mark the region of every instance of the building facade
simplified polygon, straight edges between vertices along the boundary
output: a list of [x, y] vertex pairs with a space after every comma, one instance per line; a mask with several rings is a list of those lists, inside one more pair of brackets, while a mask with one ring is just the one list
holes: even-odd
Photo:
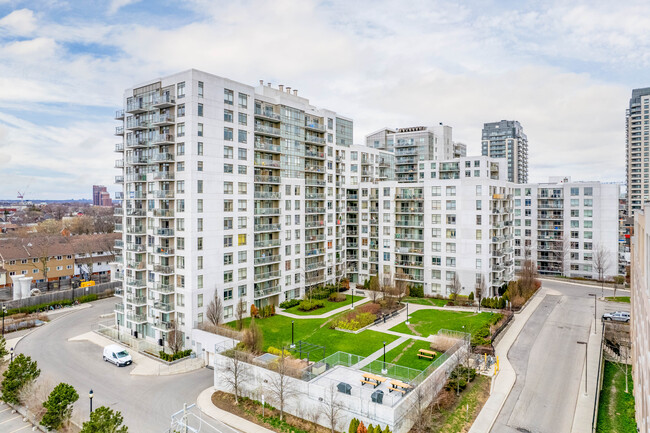
[[110, 195], [107, 190], [107, 186], [97, 185], [93, 185], [93, 206], [112, 206], [112, 201]]
[[508, 169], [508, 180], [517, 183], [527, 183], [528, 179], [528, 144], [527, 137], [518, 121], [512, 121], [502, 120], [498, 122], [485, 123], [482, 132], [482, 155], [489, 156], [495, 158], [506, 158]]
[[602, 250], [605, 277], [611, 277], [618, 274], [618, 209], [620, 186], [616, 184], [605, 184], [598, 182], [572, 182], [570, 178], [551, 178], [548, 183], [516, 185], [514, 192], [514, 213], [515, 261], [518, 269], [527, 257], [534, 261], [540, 274], [590, 278], [595, 279], [599, 278], [597, 262], [598, 252]]
[[633, 89], [626, 115], [626, 171], [628, 216], [633, 216], [634, 211], [642, 209], [645, 203], [649, 201], [650, 191], [650, 171], [648, 160], [650, 153], [650, 129], [648, 117], [650, 112], [650, 87]]

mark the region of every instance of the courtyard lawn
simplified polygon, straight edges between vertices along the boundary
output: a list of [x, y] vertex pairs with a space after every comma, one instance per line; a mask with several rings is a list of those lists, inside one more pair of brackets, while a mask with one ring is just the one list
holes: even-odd
[[444, 299], [432, 298], [420, 298], [406, 297], [401, 301], [415, 304], [429, 306], [443, 307], [447, 304], [448, 300]]
[[[315, 316], [324, 314], [328, 312], [342, 307], [346, 307], [350, 308], [352, 300], [352, 295], [346, 295], [346, 300], [339, 302], [332, 302], [328, 300], [324, 300], [324, 307], [320, 308], [310, 311], [302, 311], [298, 309], [298, 305], [285, 310], [284, 311], [288, 313], [299, 315], [309, 316], [310, 315]], [[354, 296], [354, 302], [356, 303], [365, 297], [359, 296]]]
[[632, 378], [632, 368], [628, 366], [628, 393], [625, 393], [625, 365], [606, 361], [604, 369], [602, 389], [600, 395], [597, 424], [596, 429], [596, 433], [633, 433], [637, 431], [635, 419], [635, 414]]
[[430, 350], [430, 342], [413, 339], [409, 339], [390, 351], [386, 353], [386, 362], [392, 364], [399, 365], [419, 370], [423, 370], [429, 366], [440, 354], [439, 354], [432, 360], [418, 357], [418, 353], [420, 349]]
[[435, 334], [441, 329], [465, 332], [473, 334], [478, 330], [488, 324], [494, 317], [497, 313], [482, 312], [481, 313], [454, 311], [434, 310], [429, 309], [427, 310], [419, 310], [410, 314], [410, 319], [411, 327], [417, 332], [413, 332], [404, 322], [390, 329], [393, 331], [406, 334], [417, 335], [417, 333], [424, 337]]
[[619, 296], [615, 297], [607, 297], [605, 298], [608, 302], [609, 301], [624, 303], [630, 303], [630, 296]]
[[[264, 350], [271, 346], [278, 348], [291, 345], [291, 322], [294, 321], [294, 342], [301, 340], [326, 347], [325, 356], [341, 351], [365, 357], [382, 348], [384, 340], [387, 344], [399, 338], [395, 335], [381, 333], [376, 331], [366, 330], [358, 334], [354, 334], [330, 329], [327, 323], [332, 318], [324, 319], [293, 319], [286, 316], [276, 315], [265, 319], [256, 319], [256, 323], [260, 326], [264, 336]], [[322, 358], [322, 352], [310, 354], [310, 360], [314, 361]], [[250, 317], [243, 321], [245, 329], [250, 323]], [[226, 323], [236, 329], [236, 321]]]

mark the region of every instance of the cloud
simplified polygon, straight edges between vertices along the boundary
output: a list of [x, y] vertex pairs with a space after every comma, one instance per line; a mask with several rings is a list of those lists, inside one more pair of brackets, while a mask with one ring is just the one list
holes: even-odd
[[7, 33], [16, 36], [28, 36], [32, 34], [36, 28], [36, 20], [33, 11], [26, 9], [21, 9], [14, 11], [0, 19], [0, 34]]
[[108, 10], [109, 15], [111, 15], [115, 14], [118, 10], [125, 6], [139, 2], [141, 0], [111, 0]]

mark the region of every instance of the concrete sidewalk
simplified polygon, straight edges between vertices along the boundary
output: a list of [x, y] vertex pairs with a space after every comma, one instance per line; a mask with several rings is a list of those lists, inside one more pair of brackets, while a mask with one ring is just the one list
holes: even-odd
[[470, 429], [468, 433], [489, 433], [493, 426], [516, 380], [516, 374], [507, 357], [508, 351], [514, 342], [528, 320], [547, 294], [547, 290], [541, 289], [536, 293], [527, 306], [520, 314], [514, 315], [511, 323], [501, 339], [495, 347], [496, 356], [498, 357], [500, 370], [497, 375], [493, 377], [492, 390], [490, 396]]
[[212, 403], [211, 398], [212, 395], [215, 391], [214, 387], [209, 387], [199, 394], [196, 404], [202, 413], [231, 427], [236, 430], [246, 433], [275, 433], [275, 432], [247, 420], [217, 407]]
[[[347, 304], [344, 306], [319, 315], [297, 315], [292, 313], [288, 313], [283, 310], [277, 309], [276, 314], [285, 316], [296, 319], [312, 319], [327, 318], [343, 312], [351, 310], [351, 304]], [[366, 303], [370, 301], [370, 298], [367, 297], [355, 302], [355, 307]]]

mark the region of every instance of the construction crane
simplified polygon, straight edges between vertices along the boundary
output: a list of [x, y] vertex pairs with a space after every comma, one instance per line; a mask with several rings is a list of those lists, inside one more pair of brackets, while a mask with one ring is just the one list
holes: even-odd
[[19, 191], [17, 193], [17, 198], [22, 201], [20, 203], [22, 206], [24, 203], [24, 197], [26, 194], [29, 188], [30, 184], [26, 184], [28, 185], [23, 189], [23, 192]]

